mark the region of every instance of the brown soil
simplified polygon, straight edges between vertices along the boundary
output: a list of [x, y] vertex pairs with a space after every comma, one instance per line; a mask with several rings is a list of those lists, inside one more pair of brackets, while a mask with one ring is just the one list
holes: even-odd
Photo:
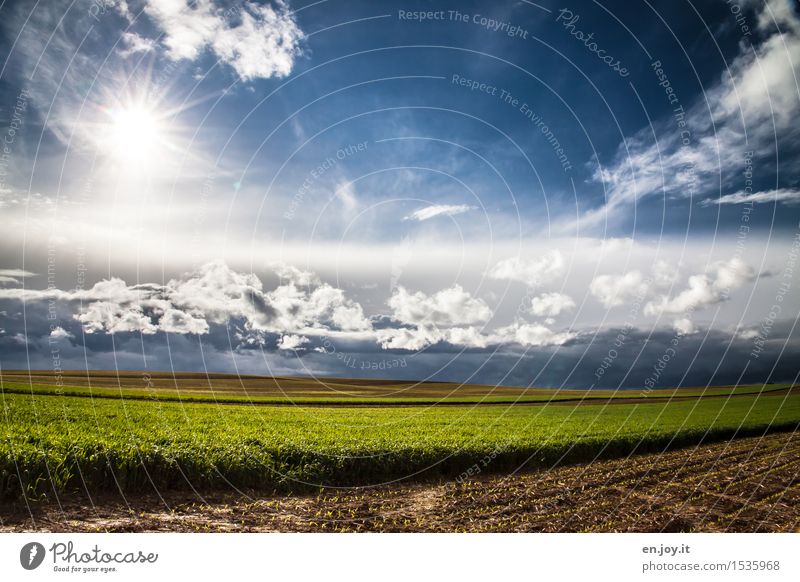
[[657, 454], [652, 454], [534, 473], [498, 477], [487, 476], [466, 482], [382, 486], [378, 488], [329, 490], [316, 495], [273, 496], [214, 493], [199, 495], [169, 492], [137, 497], [64, 498], [57, 502], [0, 506], [0, 531], [309, 531], [474, 532], [671, 531], [800, 531], [800, 433], [782, 433]]

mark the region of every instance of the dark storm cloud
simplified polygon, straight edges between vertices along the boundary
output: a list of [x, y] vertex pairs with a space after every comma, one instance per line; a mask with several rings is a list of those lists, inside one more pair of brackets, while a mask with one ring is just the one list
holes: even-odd
[[133, 332], [83, 334], [80, 324], [71, 317], [70, 306], [61, 303], [27, 302], [24, 318], [17, 302], [0, 301], [3, 333], [0, 337], [0, 363], [3, 369], [27, 368], [29, 364], [33, 368], [50, 369], [55, 353], [62, 369], [96, 368], [239, 371], [243, 373], [285, 374], [463, 381], [476, 383], [565, 388], [613, 388], [642, 389], [653, 387], [795, 381], [800, 357], [800, 339], [792, 321], [777, 321], [764, 339], [751, 330], [737, 334], [716, 330], [681, 336], [671, 329], [639, 330], [606, 329], [596, 333], [586, 330], [562, 346], [524, 349], [518, 346], [465, 350], [442, 342], [417, 352], [381, 349], [373, 341], [313, 336], [300, 350], [277, 350], [280, 334], [262, 333], [254, 342], [242, 322], [212, 325], [206, 335], [167, 334], [160, 332], [150, 335]]

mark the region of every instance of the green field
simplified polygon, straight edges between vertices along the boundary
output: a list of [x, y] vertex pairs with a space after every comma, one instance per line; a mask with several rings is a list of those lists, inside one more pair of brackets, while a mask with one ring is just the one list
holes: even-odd
[[[585, 402], [519, 405], [404, 406], [395, 398], [391, 407], [372, 400], [374, 406], [282, 406], [214, 403], [215, 394], [208, 392], [202, 402], [171, 402], [165, 389], [147, 401], [125, 396], [126, 389], [75, 387], [82, 395], [63, 395], [61, 385], [8, 383], [4, 373], [0, 451], [0, 490], [4, 498], [51, 496], [54, 492], [143, 491], [168, 488], [229, 488], [289, 490], [323, 486], [370, 484], [406, 477], [455, 477], [477, 463], [482, 471], [502, 472], [521, 467], [534, 468], [656, 450], [800, 426], [800, 394], [779, 386], [757, 387], [766, 391], [754, 396], [755, 387], [668, 391], [650, 401], [630, 402], [628, 397], [589, 405]], [[109, 390], [100, 398], [90, 396], [90, 390]]]
[[639, 401], [644, 402], [656, 399], [677, 399], [780, 392], [791, 386], [786, 384], [723, 386], [649, 390], [560, 390], [426, 381], [422, 382], [332, 378], [237, 376], [224, 374], [116, 372], [65, 372], [57, 376], [50, 372], [5, 371], [0, 374], [0, 391], [9, 394], [39, 394], [172, 402], [210, 402], [222, 404], [300, 404], [322, 406], [347, 405], [513, 404], [563, 402], [603, 403], [613, 400]]

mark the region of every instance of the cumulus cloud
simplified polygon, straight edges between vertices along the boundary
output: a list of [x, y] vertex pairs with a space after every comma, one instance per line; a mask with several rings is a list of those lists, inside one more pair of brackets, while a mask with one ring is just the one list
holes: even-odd
[[196, 334], [200, 335], [208, 332], [209, 328], [208, 324], [203, 318], [194, 316], [190, 314], [180, 310], [172, 308], [167, 308], [164, 313], [159, 322], [159, 329], [164, 332], [168, 333], [187, 334]]
[[167, 56], [174, 60], [195, 60], [205, 49], [210, 49], [221, 62], [231, 66], [243, 80], [274, 77], [284, 77], [290, 74], [296, 57], [300, 54], [303, 35], [292, 13], [283, 1], [277, 0], [272, 5], [249, 2], [223, 9], [210, 0], [149, 0], [144, 11], [164, 33], [163, 43], [167, 50]]
[[445, 336], [441, 330], [431, 325], [422, 325], [412, 328], [389, 328], [378, 330], [376, 333], [379, 344], [383, 349], [395, 349], [417, 351], [444, 340]]
[[429, 296], [421, 292], [410, 293], [403, 287], [397, 288], [388, 302], [395, 319], [406, 324], [446, 326], [471, 325], [488, 321], [492, 316], [492, 311], [483, 300], [474, 297], [460, 286], [456, 285]]
[[[44, 312], [55, 301], [59, 313], [68, 315], [69, 319], [62, 319], [52, 338], [62, 339], [82, 328], [87, 341], [98, 342], [106, 335], [117, 334], [200, 336], [235, 338], [234, 349], [262, 348], [299, 351], [308, 357], [324, 338], [381, 349], [421, 350], [434, 345], [438, 351], [456, 348], [480, 349], [511, 344], [532, 347], [572, 345], [579, 332], [554, 328], [555, 317], [576, 306], [571, 296], [558, 292], [540, 293], [532, 298], [527, 313], [541, 319], [534, 322], [519, 320], [492, 328], [486, 326], [496, 316], [485, 300], [456, 285], [431, 293], [397, 287], [386, 302], [390, 313], [367, 316], [361, 305], [342, 290], [322, 281], [315, 273], [284, 265], [273, 266], [279, 282], [267, 289], [256, 274], [235, 270], [218, 260], [163, 283], [145, 283], [130, 285], [118, 277], [100, 281], [88, 288], [79, 290], [0, 288], [0, 301], [27, 301], [29, 313]], [[739, 259], [714, 263], [706, 272], [688, 277], [687, 287], [671, 297], [664, 292], [674, 280], [674, 268], [658, 262], [646, 281], [639, 270], [619, 276], [605, 275], [596, 278], [590, 286], [592, 293], [608, 307], [641, 295], [645, 315], [676, 314], [675, 329], [684, 336], [697, 331], [690, 320], [692, 311], [726, 300], [730, 292], [755, 279], [755, 271]], [[512, 275], [534, 285], [559, 271], [560, 255], [546, 255], [517, 267]], [[39, 339], [50, 333], [50, 323], [34, 336]], [[12, 327], [5, 340], [16, 346], [12, 337], [18, 329]]]
[[448, 343], [459, 346], [478, 348], [483, 348], [487, 347], [493, 342], [493, 338], [483, 333], [476, 327], [471, 326], [469, 327], [459, 327], [448, 329], [445, 336]]
[[83, 312], [74, 317], [84, 325], [85, 332], [90, 334], [100, 331], [112, 333], [127, 332], [140, 332], [144, 334], [155, 334], [158, 330], [158, 322], [154, 322], [151, 317], [145, 314], [143, 309], [140, 305], [132, 304], [123, 304], [107, 301], [99, 301], [90, 304]]
[[697, 332], [695, 324], [688, 318], [681, 318], [674, 321], [673, 328], [678, 334], [683, 335], [689, 335]]
[[[376, 334], [381, 348], [390, 349], [419, 350], [435, 344], [442, 343], [469, 348], [485, 348], [491, 345], [516, 344], [527, 346], [545, 346], [562, 345], [577, 336], [571, 332], [557, 332], [541, 324], [534, 324], [518, 321], [511, 325], [499, 328], [492, 332], [486, 332], [475, 325], [487, 322], [493, 315], [491, 310], [483, 300], [476, 298], [457, 285], [428, 296], [422, 292], [410, 293], [401, 287], [393, 294], [389, 301], [394, 320], [401, 322], [404, 327], [391, 327], [377, 330]], [[559, 293], [547, 293], [534, 298], [531, 309], [538, 315], [556, 315], [575, 306], [573, 301], [569, 296]]]
[[476, 207], [467, 205], [433, 205], [417, 210], [404, 218], [404, 220], [408, 220], [425, 221], [438, 216], [452, 216], [468, 212], [476, 209]]
[[59, 326], [57, 326], [50, 331], [49, 337], [54, 340], [58, 340], [70, 338], [75, 337], [71, 333]]
[[716, 198], [709, 198], [702, 201], [701, 205], [705, 206], [718, 205], [729, 205], [745, 203], [768, 203], [772, 202], [790, 204], [796, 204], [800, 203], [800, 190], [788, 188], [775, 189], [777, 190], [754, 192], [749, 192], [741, 191]]
[[[281, 270], [290, 280], [267, 292], [256, 274], [236, 272], [219, 260], [208, 264], [182, 278], [173, 279], [163, 285], [152, 284], [128, 285], [119, 278], [103, 280], [86, 290], [67, 291], [56, 289], [39, 290], [7, 289], [0, 290], [0, 299], [50, 300], [82, 303], [82, 307], [75, 317], [89, 334], [98, 332], [117, 333], [122, 332], [194, 334], [206, 334], [210, 324], [226, 324], [232, 320], [243, 320], [246, 330], [257, 332], [322, 332], [331, 330], [362, 331], [372, 329], [360, 305], [344, 296], [344, 292], [320, 281], [312, 274], [289, 268]], [[310, 283], [311, 287], [301, 287], [300, 283]]]
[[671, 287], [675, 282], [679, 275], [679, 270], [675, 265], [671, 264], [664, 260], [657, 260], [653, 265], [651, 269], [651, 279], [647, 282], [651, 282], [653, 288], [664, 288]]
[[281, 263], [271, 265], [271, 268], [281, 280], [285, 280], [295, 285], [305, 287], [322, 284], [320, 280], [316, 274], [310, 271], [302, 270], [294, 266]]
[[577, 333], [566, 331], [559, 332], [537, 323], [532, 324], [519, 321], [511, 325], [501, 327], [490, 333], [484, 333], [475, 326], [463, 327], [441, 328], [431, 325], [422, 325], [411, 328], [393, 328], [381, 329], [376, 332], [380, 346], [384, 349], [398, 349], [418, 351], [441, 342], [461, 347], [482, 349], [491, 346], [514, 344], [530, 347], [542, 347], [563, 345], [577, 337]]
[[531, 288], [538, 288], [554, 280], [563, 274], [565, 266], [563, 255], [557, 250], [552, 250], [535, 259], [526, 259], [515, 257], [500, 261], [487, 273], [493, 279], [519, 281], [524, 283]]
[[673, 328], [680, 333], [685, 334], [695, 333], [695, 326], [688, 317], [692, 312], [726, 301], [731, 292], [756, 279], [756, 272], [739, 258], [716, 262], [704, 273], [688, 276], [687, 287], [671, 297], [663, 292], [672, 286], [678, 275], [677, 269], [663, 261], [657, 261], [653, 267], [651, 276], [646, 279], [640, 271], [636, 270], [620, 275], [601, 275], [594, 278], [590, 285], [590, 293], [607, 308], [615, 307], [635, 301], [641, 302], [648, 300], [643, 309], [645, 315], [658, 316], [662, 314], [681, 315], [673, 324]]
[[492, 312], [484, 300], [474, 297], [458, 284], [430, 295], [419, 291], [412, 293], [403, 287], [396, 288], [387, 303], [392, 311], [392, 319], [402, 325], [377, 330], [376, 335], [378, 343], [385, 349], [420, 350], [428, 346], [442, 342], [469, 347], [484, 347], [490, 343], [490, 338], [479, 331], [474, 325], [484, 323], [492, 317]]
[[731, 292], [757, 279], [755, 270], [737, 257], [726, 261], [719, 261], [712, 264], [704, 273], [694, 274], [688, 277], [687, 286], [672, 296], [668, 293], [678, 277], [678, 269], [664, 261], [658, 261], [653, 265], [651, 275], [646, 279], [638, 269], [621, 275], [601, 275], [594, 278], [590, 285], [590, 291], [607, 309], [634, 302], [639, 305], [644, 304], [643, 313], [648, 316], [674, 315], [678, 317], [672, 322], [672, 329], [680, 335], [689, 335], [697, 333], [698, 329], [691, 317], [695, 311], [721, 303], [729, 299]]
[[531, 300], [530, 313], [540, 317], [553, 317], [558, 315], [575, 307], [575, 301], [569, 296], [562, 293], [552, 292], [554, 293], [545, 293], [535, 297]]
[[[305, 345], [324, 336], [349, 341], [373, 341], [385, 349], [417, 350], [440, 342], [469, 347], [484, 347], [495, 341], [495, 337], [482, 333], [475, 325], [487, 322], [494, 314], [485, 302], [456, 285], [429, 295], [422, 292], [410, 292], [402, 287], [395, 290], [388, 302], [392, 312], [391, 324], [377, 331], [360, 304], [347, 297], [344, 291], [322, 281], [316, 274], [288, 265], [273, 265], [280, 282], [274, 289], [265, 289], [257, 274], [234, 271], [222, 261], [213, 261], [190, 273], [162, 284], [129, 285], [120, 278], [101, 280], [88, 289], [72, 290], [51, 289], [35, 290], [18, 288], [0, 289], [0, 300], [22, 300], [43, 305], [53, 302], [67, 302], [73, 320], [79, 323], [87, 335], [136, 333], [151, 336], [160, 332], [181, 335], [207, 335], [213, 325], [229, 326], [240, 346], [251, 347], [267, 345], [265, 333], [278, 335], [277, 348], [281, 350], [300, 350]], [[60, 328], [53, 337], [65, 337], [66, 331]]]
[[713, 264], [706, 273], [693, 275], [688, 278], [688, 287], [672, 298], [662, 295], [645, 305], [644, 312], [648, 315], [671, 314], [685, 314], [726, 301], [729, 297], [730, 292], [757, 278], [754, 270], [740, 259], [735, 258], [728, 261], [721, 261]]
[[302, 345], [309, 343], [309, 339], [305, 337], [296, 335], [285, 335], [281, 337], [278, 343], [278, 348], [282, 350], [295, 350], [300, 349]]
[[648, 285], [640, 271], [636, 270], [620, 275], [601, 275], [594, 278], [590, 284], [590, 293], [607, 308], [613, 308], [624, 304], [638, 297], [644, 297], [648, 291]]
[[501, 328], [496, 331], [497, 338], [496, 341], [503, 342], [511, 342], [530, 347], [557, 346], [562, 345], [578, 336], [572, 332], [556, 332], [546, 326], [536, 323], [533, 324], [520, 322], [515, 322], [514, 324]]

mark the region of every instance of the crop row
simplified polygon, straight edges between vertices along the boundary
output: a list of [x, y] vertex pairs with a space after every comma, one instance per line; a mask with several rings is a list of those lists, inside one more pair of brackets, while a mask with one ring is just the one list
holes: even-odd
[[407, 408], [316, 408], [191, 404], [0, 394], [0, 491], [4, 498], [51, 495], [69, 490], [91, 494], [103, 490], [142, 491], [170, 488], [236, 488], [270, 490], [373, 484], [406, 477], [457, 476], [477, 464], [481, 471], [501, 472], [520, 467], [536, 468], [644, 452], [800, 425], [800, 395], [746, 397], [665, 403], [570, 406]]

